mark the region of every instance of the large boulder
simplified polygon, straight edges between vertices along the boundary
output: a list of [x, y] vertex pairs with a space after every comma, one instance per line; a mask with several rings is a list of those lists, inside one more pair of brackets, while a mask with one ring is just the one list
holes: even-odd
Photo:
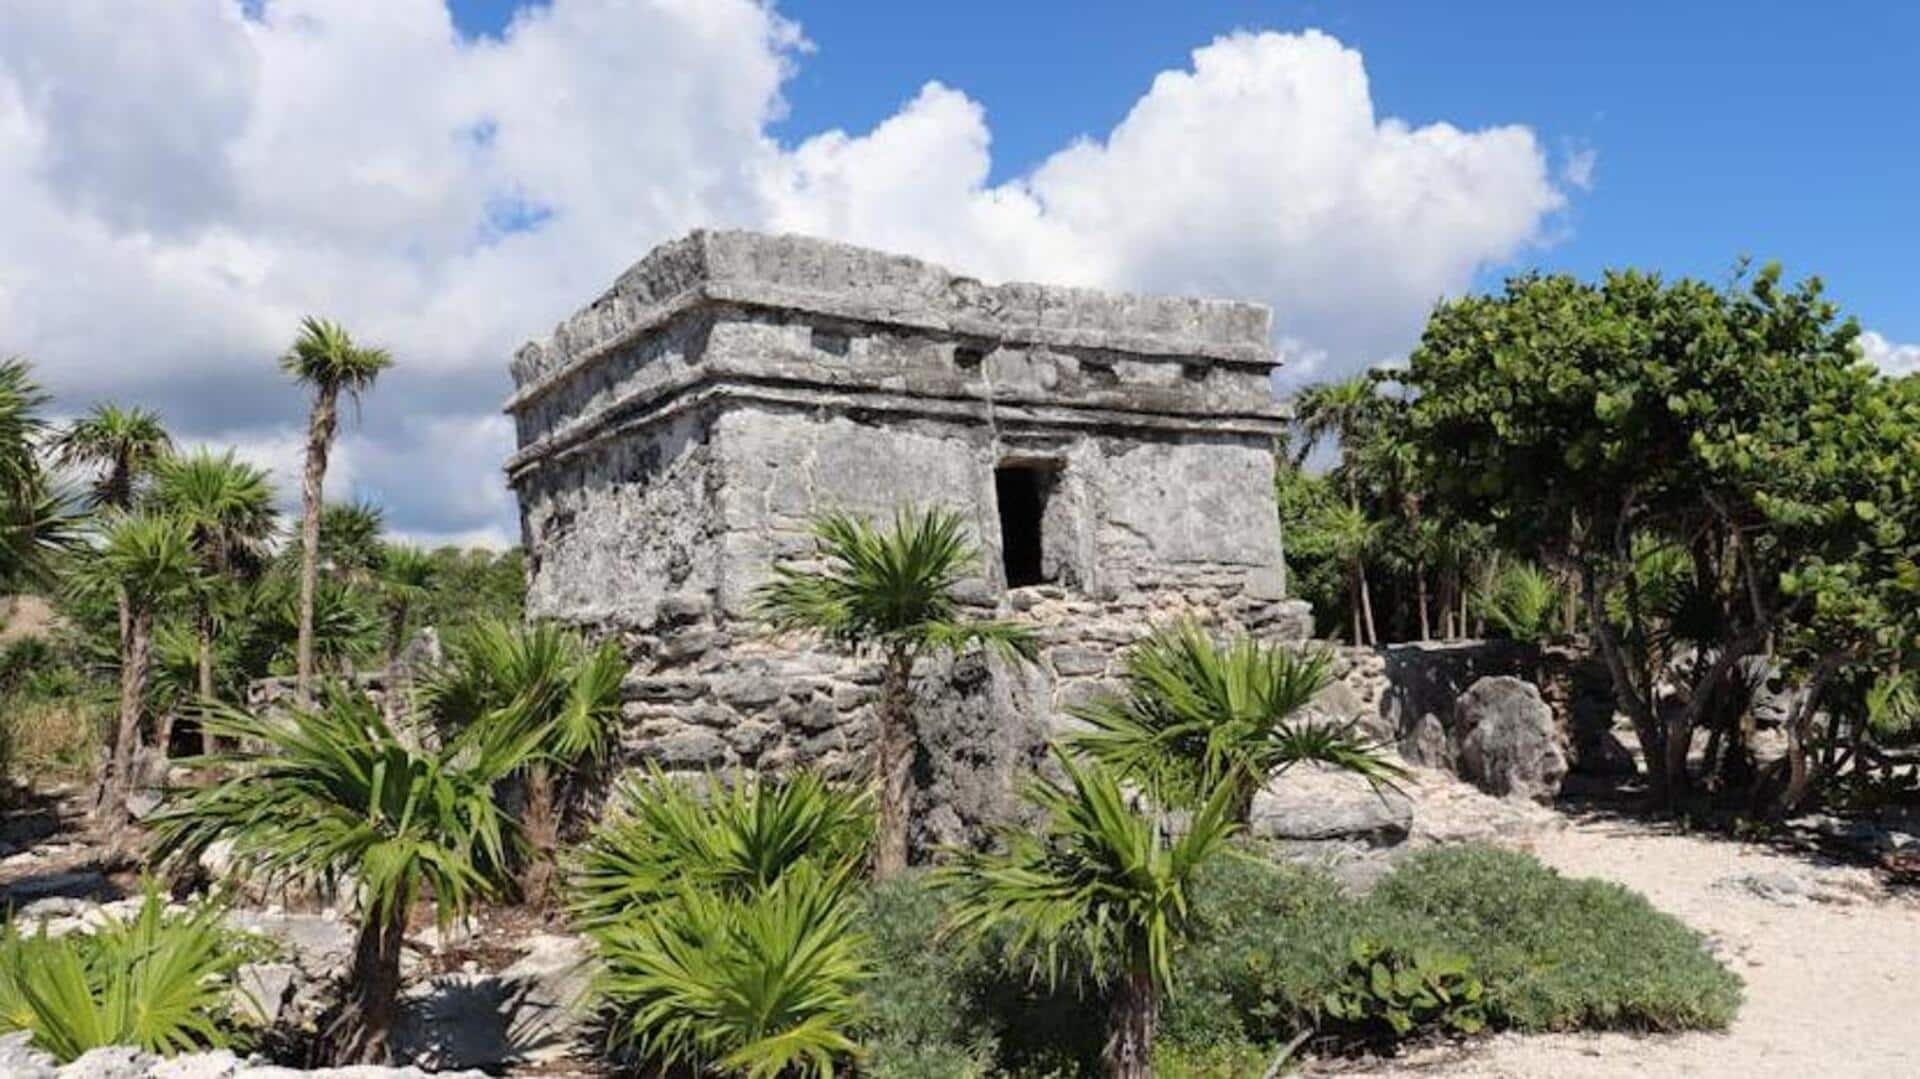
[[1374, 847], [1389, 846], [1405, 840], [1413, 820], [1412, 802], [1400, 791], [1376, 786], [1351, 773], [1319, 764], [1305, 764], [1287, 770], [1256, 793], [1251, 804], [1248, 830], [1253, 837], [1285, 843], [1348, 843]]
[[1459, 699], [1455, 707], [1454, 729], [1460, 775], [1490, 794], [1548, 803], [1557, 795], [1568, 770], [1568, 757], [1562, 736], [1551, 711], [1534, 685], [1518, 678], [1499, 676], [1478, 679]]

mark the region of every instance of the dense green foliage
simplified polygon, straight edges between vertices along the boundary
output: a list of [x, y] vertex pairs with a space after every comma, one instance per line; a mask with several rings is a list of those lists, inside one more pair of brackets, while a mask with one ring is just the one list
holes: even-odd
[[865, 936], [857, 929], [859, 873], [872, 832], [868, 801], [803, 774], [786, 781], [738, 777], [729, 785], [712, 779], [701, 789], [655, 773], [625, 788], [617, 814], [586, 842], [570, 884], [574, 910], [594, 943], [604, 971], [596, 990], [611, 1013], [614, 1039], [651, 1063], [769, 1079], [784, 1075], [833, 1075], [855, 1054], [861, 988], [870, 971]]
[[1323, 1018], [1341, 1029], [1347, 1037], [1373, 1037], [1387, 1042], [1407, 1037], [1418, 1030], [1436, 1029], [1459, 1034], [1476, 1034], [1486, 1026], [1483, 985], [1465, 954], [1398, 947], [1358, 934], [1349, 940], [1350, 961], [1342, 980], [1322, 1000]]
[[115, 919], [50, 938], [43, 928], [26, 936], [11, 922], [0, 935], [0, 1033], [27, 1030], [34, 1045], [65, 1063], [99, 1046], [133, 1045], [164, 1056], [227, 1043], [224, 1024], [233, 989], [232, 974], [254, 955], [221, 926], [222, 910], [209, 902], [183, 913], [168, 911], [164, 895], [149, 889], [139, 909], [125, 920]]

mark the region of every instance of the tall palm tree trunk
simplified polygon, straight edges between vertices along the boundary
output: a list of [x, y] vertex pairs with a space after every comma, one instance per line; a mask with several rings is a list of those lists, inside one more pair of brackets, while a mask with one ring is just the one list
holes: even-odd
[[1107, 1038], [1103, 1050], [1103, 1070], [1108, 1079], [1152, 1079], [1152, 1048], [1157, 1030], [1159, 1007], [1158, 993], [1147, 970], [1133, 970], [1126, 973], [1116, 986], [1109, 1007]]
[[1352, 642], [1357, 647], [1365, 645], [1361, 599], [1361, 577], [1357, 560], [1349, 570], [1349, 584]]
[[402, 895], [369, 911], [357, 937], [353, 962], [345, 985], [346, 995], [323, 1026], [313, 1048], [314, 1064], [323, 1065], [386, 1064], [391, 1057], [392, 1032], [401, 981], [401, 961], [410, 896]]
[[522, 894], [527, 904], [538, 911], [551, 905], [559, 841], [560, 815], [552, 773], [546, 762], [536, 762], [528, 767], [525, 778], [525, 807], [521, 825], [528, 844], [527, 860], [521, 874]]
[[115, 740], [108, 766], [103, 773], [99, 800], [102, 820], [111, 836], [117, 837], [130, 821], [129, 804], [134, 784], [134, 774], [149, 662], [152, 614], [147, 608], [125, 604], [128, 614], [122, 633], [119, 711]]
[[313, 643], [313, 617], [317, 585], [320, 520], [324, 481], [330, 446], [337, 422], [337, 389], [328, 384], [317, 389], [312, 410], [303, 481], [303, 506], [300, 605], [297, 651], [297, 701], [304, 706], [310, 703], [314, 666]]
[[879, 795], [874, 877], [884, 881], [907, 868], [909, 851], [910, 784], [913, 740], [910, 715], [911, 657], [902, 650], [887, 655], [879, 710], [876, 746]]

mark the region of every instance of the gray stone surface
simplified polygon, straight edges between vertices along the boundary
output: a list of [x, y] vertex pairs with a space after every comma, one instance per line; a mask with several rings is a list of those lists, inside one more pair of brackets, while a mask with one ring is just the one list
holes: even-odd
[[[1280, 537], [1272, 512], [1273, 439], [1285, 426], [1267, 379], [1274, 363], [1265, 308], [1230, 302], [1117, 295], [1033, 285], [987, 285], [914, 259], [798, 237], [700, 232], [650, 253], [606, 293], [517, 357], [510, 402], [520, 447], [508, 463], [529, 550], [529, 614], [583, 625], [622, 642], [630, 661], [623, 754], [681, 769], [814, 767], [838, 776], [861, 775], [872, 736], [872, 665], [799, 640], [773, 640], [752, 612], [753, 593], [777, 563], [811, 556], [810, 520], [827, 509], [884, 517], [905, 502], [961, 513], [983, 558], [956, 590], [975, 613], [1022, 617], [1042, 634], [1044, 658], [1032, 671], [970, 660], [922, 679], [922, 759], [916, 765], [926, 842], [967, 840], [1011, 803], [1013, 780], [1062, 721], [1063, 706], [1094, 693], [1123, 649], [1154, 623], [1184, 617], [1273, 639], [1303, 639], [1311, 612], [1286, 596]], [[1009, 588], [995, 470], [1010, 465], [1042, 469], [1045, 496], [1038, 519], [1041, 585]]]
[[586, 998], [593, 971], [587, 948], [579, 938], [542, 933], [520, 942], [526, 954], [498, 973], [464, 973], [440, 976], [406, 991], [395, 1043], [401, 1056], [427, 1068], [439, 1069], [548, 1063], [587, 1048], [590, 1007]]
[[1254, 795], [1247, 829], [1253, 837], [1290, 843], [1352, 842], [1372, 846], [1389, 846], [1405, 840], [1413, 824], [1413, 804], [1405, 794], [1385, 787], [1377, 788], [1363, 778], [1344, 771], [1310, 763], [1287, 770]]
[[1568, 769], [1566, 751], [1553, 715], [1534, 685], [1516, 678], [1503, 676], [1478, 679], [1457, 702], [1454, 723], [1461, 775], [1489, 793], [1549, 803], [1557, 794]]
[[26, 1031], [18, 1031], [0, 1036], [0, 1075], [13, 1079], [55, 1079], [57, 1070], [53, 1057], [49, 1054], [34, 1048], [31, 1044], [31, 1034]]

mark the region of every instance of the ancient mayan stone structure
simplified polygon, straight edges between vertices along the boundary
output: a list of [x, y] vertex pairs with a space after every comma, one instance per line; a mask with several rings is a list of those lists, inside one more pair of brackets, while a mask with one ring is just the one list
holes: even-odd
[[919, 781], [924, 841], [956, 841], [1002, 810], [1014, 776], [1037, 759], [1067, 708], [1108, 684], [1119, 650], [1153, 622], [1189, 615], [1274, 637], [1304, 637], [1305, 605], [1287, 599], [1272, 497], [1272, 444], [1285, 416], [1270, 394], [1269, 311], [1247, 303], [1125, 295], [1029, 284], [988, 285], [915, 259], [800, 237], [702, 231], [654, 250], [545, 341], [525, 346], [513, 365], [518, 446], [506, 469], [519, 498], [530, 569], [529, 611], [620, 635], [630, 654], [628, 750], [677, 768], [814, 766], [845, 773], [864, 763], [876, 667], [770, 637], [750, 616], [751, 592], [776, 561], [808, 553], [810, 515], [829, 508], [885, 515], [904, 502], [945, 504], [971, 519], [985, 557], [967, 601], [1035, 622], [1047, 643], [1044, 663], [1017, 671], [979, 657], [926, 676]]

